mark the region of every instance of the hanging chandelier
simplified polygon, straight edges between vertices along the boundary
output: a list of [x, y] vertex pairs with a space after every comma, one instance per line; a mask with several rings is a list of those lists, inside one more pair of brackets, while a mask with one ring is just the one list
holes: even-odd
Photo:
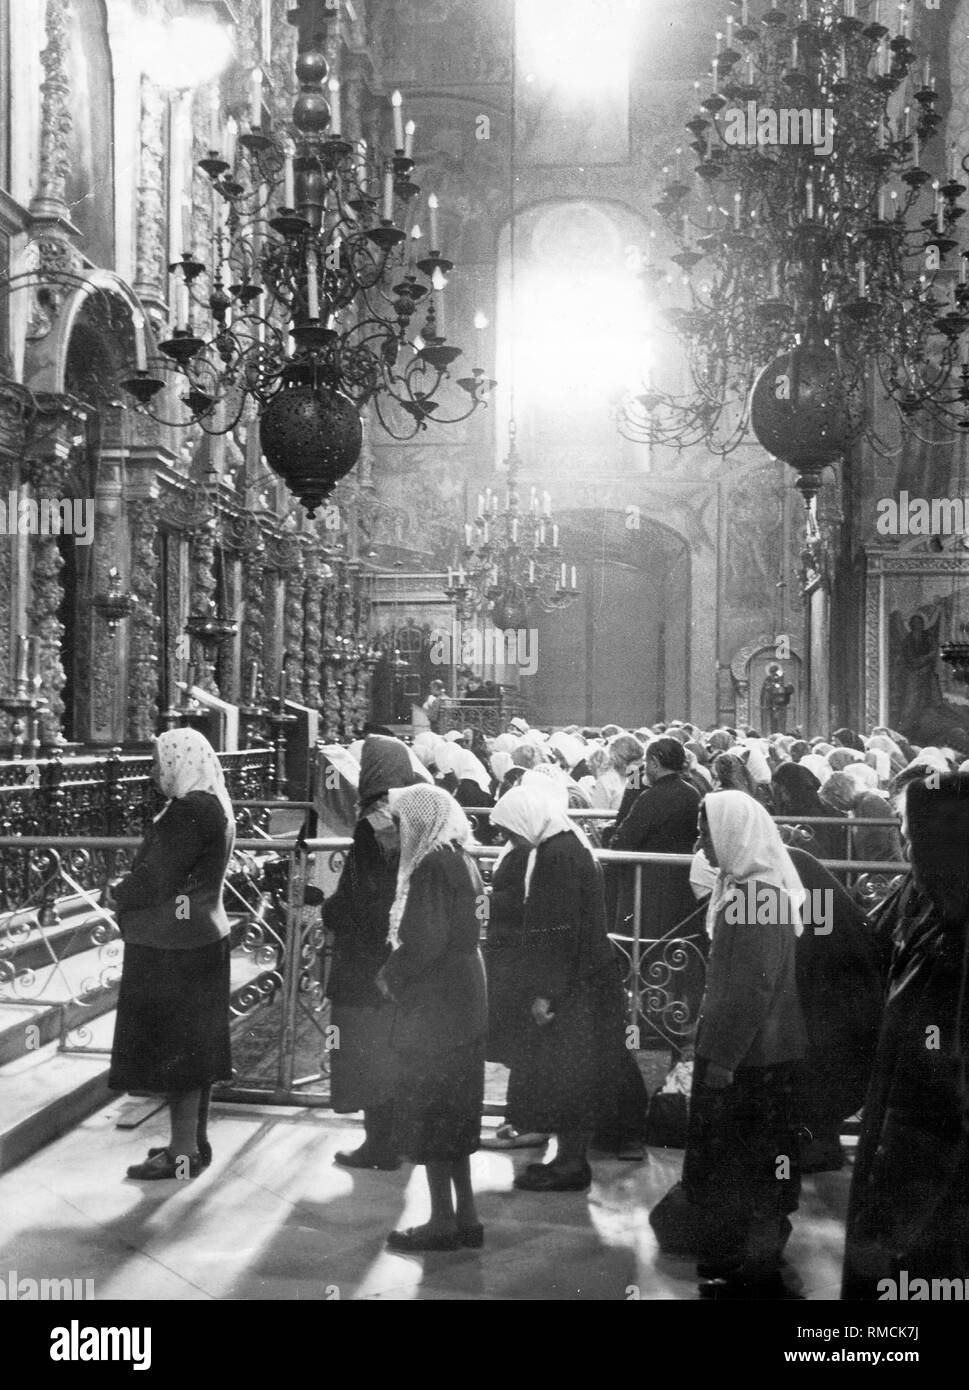
[[688, 123], [697, 164], [691, 174], [685, 151], [677, 151], [656, 205], [672, 248], [673, 274], [645, 266], [654, 285], [665, 278], [669, 289], [668, 323], [684, 347], [690, 387], [685, 395], [666, 390], [649, 375], [620, 408], [619, 432], [634, 440], [728, 454], [753, 432], [766, 449], [796, 468], [805, 498], [817, 494], [822, 469], [863, 437], [879, 452], [887, 451], [879, 400], [908, 431], [937, 438], [969, 428], [969, 292], [966, 255], [958, 243], [966, 167], [951, 146], [942, 172], [940, 155], [926, 159], [926, 147], [941, 125], [935, 78], [912, 44], [910, 8], [878, 0], [792, 0], [783, 8], [740, 1], [716, 41], [711, 88]]
[[[479, 366], [451, 380], [462, 349], [447, 338], [444, 291], [454, 263], [441, 254], [437, 196], [427, 198], [429, 248], [411, 210], [421, 191], [412, 180], [414, 121], [405, 122], [400, 93], [392, 94], [394, 152], [382, 155], [344, 137], [339, 86], [325, 61], [326, 28], [338, 11], [328, 0], [301, 0], [289, 16], [299, 33], [295, 70], [299, 86], [290, 129], [274, 130], [264, 101], [261, 70], [251, 73], [248, 111], [232, 111], [223, 134], [214, 108], [207, 155], [199, 163], [209, 182], [212, 200], [211, 260], [208, 266], [188, 251], [170, 267], [176, 286], [173, 323], [150, 361], [143, 347], [122, 386], [158, 422], [223, 434], [236, 426], [248, 401], [256, 403], [265, 458], [312, 514], [357, 460], [363, 440], [359, 410], [371, 404], [383, 428], [396, 439], [410, 438], [429, 423], [452, 424], [465, 420], [485, 401], [495, 384]], [[172, 417], [173, 396], [184, 408]]]
[[495, 626], [503, 629], [522, 628], [536, 607], [547, 612], [568, 607], [578, 596], [576, 567], [566, 564], [559, 542], [559, 527], [553, 518], [550, 494], [532, 487], [527, 508], [522, 509], [518, 478], [521, 460], [517, 450], [515, 423], [510, 423], [509, 452], [504, 462], [507, 478], [504, 504], [501, 508], [497, 492], [489, 488], [477, 498], [477, 513], [472, 522], [466, 523], [463, 561], [456, 573], [449, 569], [447, 595], [464, 606], [487, 611]]

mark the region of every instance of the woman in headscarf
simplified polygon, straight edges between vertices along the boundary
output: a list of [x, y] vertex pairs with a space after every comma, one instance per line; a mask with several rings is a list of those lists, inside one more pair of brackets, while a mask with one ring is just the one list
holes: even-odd
[[388, 957], [389, 913], [396, 891], [399, 846], [397, 828], [389, 810], [389, 790], [412, 786], [421, 781], [413, 768], [405, 744], [394, 738], [371, 735], [364, 741], [358, 790], [358, 816], [353, 838], [336, 891], [324, 906], [324, 925], [335, 941], [327, 991], [340, 1043], [331, 1053], [331, 1103], [337, 1114], [363, 1111], [365, 1139], [358, 1149], [336, 1153], [335, 1162], [345, 1167], [393, 1170], [400, 1166], [394, 1132], [394, 1093], [397, 1059], [390, 1043], [394, 1012], [375, 985], [376, 975]]
[[586, 761], [587, 746], [581, 739], [564, 731], [552, 733], [547, 746], [563, 767], [576, 782], [581, 778], [589, 775], [589, 767]]
[[847, 728], [840, 728], [832, 733], [831, 740], [835, 746], [854, 751], [861, 754], [865, 753], [865, 745], [860, 735], [854, 730]]
[[833, 772], [843, 772], [848, 766], [863, 760], [863, 755], [850, 748], [837, 747], [825, 756]]
[[724, 752], [717, 755], [713, 762], [712, 771], [717, 790], [738, 790], [756, 798], [754, 783], [743, 759], [734, 752]]
[[[878, 780], [876, 770], [866, 763], [854, 763], [845, 768], [843, 773], [832, 775], [821, 794], [837, 809], [855, 819], [896, 819], [889, 799], [878, 790]], [[851, 832], [852, 858], [859, 860], [901, 861], [903, 854], [900, 834], [896, 825], [888, 826], [859, 826]]]
[[746, 744], [736, 745], [730, 751], [738, 755], [745, 764], [754, 786], [754, 796], [769, 811], [773, 811], [772, 792], [772, 772], [766, 753], [759, 740], [750, 740]]
[[[509, 1022], [505, 1044], [510, 1070], [505, 1118], [518, 1132], [557, 1134], [557, 1154], [550, 1163], [531, 1165], [515, 1179], [515, 1187], [533, 1191], [585, 1190], [592, 1180], [587, 1155], [592, 1135], [600, 1121], [615, 1123], [626, 1048], [621, 978], [606, 931], [600, 872], [585, 837], [566, 814], [563, 796], [550, 780], [546, 791], [537, 772], [499, 800], [491, 819], [512, 837], [508, 868], [501, 876], [505, 915], [520, 913], [519, 941], [505, 979], [511, 995], [502, 1009]], [[520, 905], [510, 896], [520, 893]]]
[[207, 1130], [211, 1083], [231, 1078], [229, 1023], [229, 921], [222, 902], [224, 879], [234, 843], [235, 821], [218, 756], [201, 732], [176, 728], [161, 734], [154, 744], [153, 779], [168, 801], [154, 820], [132, 862], [131, 872], [110, 893], [125, 946], [109, 1080], [112, 1089], [164, 1095], [168, 1102], [171, 1128], [168, 1146], [150, 1151], [146, 1161], [128, 1168], [128, 1176], [141, 1180], [195, 1177], [212, 1159]]
[[796, 1066], [804, 1054], [806, 1038], [795, 978], [795, 939], [802, 929], [800, 915], [803, 888], [776, 827], [762, 806], [743, 792], [712, 792], [702, 803], [698, 825], [706, 860], [719, 871], [706, 915], [712, 942], [696, 1039], [688, 1134], [681, 1188], [685, 1202], [656, 1209], [653, 1222], [662, 1248], [673, 1251], [685, 1243], [698, 1251], [701, 1296], [745, 1298], [778, 1292], [780, 1258], [791, 1228], [788, 1217], [797, 1207], [800, 1185], [794, 1091]]
[[625, 784], [624, 777], [615, 769], [609, 749], [601, 746], [595, 746], [589, 750], [586, 761], [589, 767], [589, 775], [582, 779], [581, 785], [588, 794], [591, 806], [596, 809], [616, 811], [621, 801]]
[[[903, 831], [909, 847], [913, 870], [880, 909], [880, 925], [888, 931], [892, 949], [887, 995], [871, 1083], [866, 1097], [849, 1201], [842, 1293], [844, 1300], [915, 1297], [914, 1281], [923, 1279], [921, 1297], [930, 1297], [933, 1279], [962, 1282], [969, 1277], [969, 1081], [969, 790], [969, 779], [962, 773], [930, 774], [907, 784], [903, 806]], [[904, 1278], [911, 1292], [901, 1293], [898, 1283]]]
[[611, 836], [621, 825], [644, 789], [646, 784], [643, 764], [645, 745], [633, 734], [620, 734], [611, 741], [609, 748], [614, 767], [622, 780], [623, 788], [613, 828], [602, 837], [607, 844]]
[[483, 891], [481, 878], [465, 847], [471, 839], [471, 823], [452, 797], [440, 787], [419, 786], [390, 794], [391, 810], [400, 827], [400, 858], [388, 938], [393, 950], [377, 976], [378, 989], [396, 1005], [392, 1036], [399, 1063], [395, 1113], [399, 1148], [415, 1163], [425, 1165], [431, 1203], [431, 1218], [424, 1226], [391, 1233], [388, 1246], [399, 1251], [450, 1250], [483, 1244], [470, 1177], [470, 1155], [478, 1149], [484, 1090], [485, 1039], [488, 1021], [484, 967], [479, 945]]
[[[821, 799], [821, 783], [802, 759], [801, 763], [785, 763], [776, 769], [773, 777], [775, 814], [784, 817], [802, 816], [808, 818], [843, 819], [843, 813]], [[842, 859], [846, 857], [846, 841], [844, 832], [833, 826], [815, 824], [802, 827], [807, 835], [803, 846], [820, 859]]]
[[[460, 806], [466, 808], [491, 808], [494, 804], [490, 775], [471, 751], [456, 744], [451, 744], [444, 750], [439, 750], [436, 760], [441, 779], [441, 785], [454, 796]], [[476, 816], [471, 825], [477, 839], [482, 843], [491, 843], [494, 837], [487, 816]]]

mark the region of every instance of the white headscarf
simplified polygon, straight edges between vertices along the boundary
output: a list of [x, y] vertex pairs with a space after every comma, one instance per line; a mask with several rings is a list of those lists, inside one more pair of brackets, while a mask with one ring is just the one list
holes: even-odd
[[501, 752], [510, 754], [517, 746], [518, 742], [518, 738], [514, 735], [510, 733], [504, 733], [499, 735], [491, 741], [491, 748], [492, 752]]
[[702, 802], [718, 864], [718, 872], [707, 915], [707, 930], [712, 935], [718, 912], [736, 887], [754, 880], [775, 886], [786, 896], [796, 935], [801, 935], [803, 928], [800, 909], [805, 897], [805, 892], [790, 856], [771, 817], [762, 805], [746, 793], [728, 790], [710, 793]]
[[751, 777], [755, 784], [771, 784], [772, 774], [766, 754], [757, 742], [752, 741], [742, 745], [733, 746], [729, 751], [739, 756], [744, 762]]
[[[568, 795], [564, 782], [558, 789], [553, 780], [536, 772], [526, 774], [518, 786], [511, 789], [500, 798], [491, 814], [491, 824], [499, 826], [522, 838], [532, 846], [525, 873], [524, 892], [527, 899], [537, 857], [538, 846], [554, 836], [566, 831], [573, 833], [591, 854], [591, 845], [579, 826], [567, 814]], [[525, 782], [528, 777], [533, 778], [526, 787]]]
[[364, 740], [360, 738], [350, 743], [347, 747], [347, 753], [359, 764], [361, 763]]
[[415, 737], [412, 747], [412, 751], [421, 763], [426, 767], [436, 762], [436, 757], [439, 750], [448, 746], [443, 738], [431, 731], [425, 730]]
[[858, 792], [877, 791], [879, 782], [878, 774], [875, 768], [866, 762], [854, 762], [846, 766], [843, 771], [856, 785]]
[[499, 786], [508, 772], [514, 765], [510, 753], [503, 750], [498, 750], [492, 753], [490, 760], [491, 771], [495, 780]]
[[452, 796], [441, 787], [421, 785], [411, 788], [390, 790], [388, 797], [391, 812], [400, 822], [400, 855], [396, 894], [390, 913], [390, 928], [387, 940], [395, 949], [399, 943], [399, 929], [406, 905], [412, 875], [424, 859], [436, 849], [451, 844], [466, 845], [472, 837], [472, 827], [465, 813]]
[[211, 744], [200, 731], [189, 728], [179, 728], [163, 732], [155, 741], [160, 771], [159, 784], [168, 801], [155, 820], [159, 820], [172, 800], [182, 798], [195, 791], [208, 792], [216, 796], [225, 811], [230, 827], [235, 827], [234, 814], [220, 762]]
[[480, 761], [470, 750], [455, 744], [449, 744], [445, 749], [440, 751], [436, 760], [438, 769], [442, 776], [451, 771], [459, 783], [464, 780], [471, 780], [486, 794], [490, 795], [491, 785], [489, 775]]
[[563, 757], [567, 767], [570, 771], [585, 757], [587, 750], [586, 745], [577, 738], [564, 732], [556, 732], [551, 735], [548, 741], [548, 747]]
[[809, 769], [823, 786], [831, 775], [833, 770], [825, 757], [814, 753], [803, 755], [800, 761], [800, 765]]

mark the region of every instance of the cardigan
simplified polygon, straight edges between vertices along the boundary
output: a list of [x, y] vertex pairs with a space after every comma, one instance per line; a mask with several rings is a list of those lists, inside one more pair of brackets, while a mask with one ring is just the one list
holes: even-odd
[[171, 801], [162, 816], [150, 826], [127, 875], [113, 890], [119, 925], [125, 943], [164, 949], [197, 949], [228, 936], [231, 927], [222, 902], [224, 881], [234, 841], [234, 825], [229, 822], [217, 796], [199, 790]]

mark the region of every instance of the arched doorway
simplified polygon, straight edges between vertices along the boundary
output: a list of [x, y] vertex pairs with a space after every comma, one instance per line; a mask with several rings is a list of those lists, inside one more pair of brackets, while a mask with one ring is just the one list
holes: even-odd
[[635, 727], [661, 719], [688, 717], [690, 702], [689, 667], [690, 557], [684, 537], [659, 523], [641, 517], [637, 529], [629, 529], [624, 513], [602, 511], [561, 513], [562, 538], [571, 563], [575, 563], [581, 598], [568, 609], [537, 615], [536, 673], [521, 682], [535, 717], [542, 723], [599, 725], [609, 722]]

